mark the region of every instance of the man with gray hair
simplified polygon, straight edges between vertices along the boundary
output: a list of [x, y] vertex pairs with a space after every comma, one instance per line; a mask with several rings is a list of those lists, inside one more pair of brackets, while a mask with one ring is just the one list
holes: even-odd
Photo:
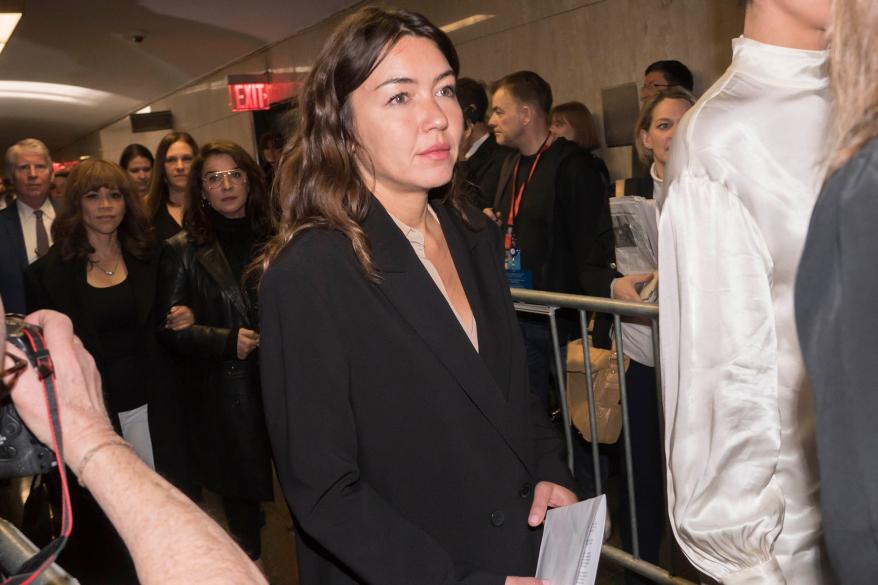
[[8, 309], [13, 312], [24, 313], [26, 309], [23, 274], [28, 265], [47, 252], [52, 243], [51, 226], [55, 216], [55, 210], [49, 197], [53, 177], [52, 162], [47, 146], [37, 139], [28, 138], [21, 140], [7, 150], [5, 158], [6, 173], [17, 196], [15, 203], [0, 211], [0, 293], [6, 301]]

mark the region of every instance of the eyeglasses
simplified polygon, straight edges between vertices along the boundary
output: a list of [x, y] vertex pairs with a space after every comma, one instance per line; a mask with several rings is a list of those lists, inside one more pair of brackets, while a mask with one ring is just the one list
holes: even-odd
[[[6, 397], [11, 391], [17, 380], [28, 366], [28, 362], [9, 352], [5, 352], [5, 358], [12, 359], [12, 366], [4, 369], [0, 363], [0, 398]], [[8, 383], [7, 378], [11, 378]]]
[[223, 184], [223, 178], [227, 176], [233, 185], [240, 185], [246, 182], [246, 174], [241, 169], [231, 169], [231, 170], [211, 172], [203, 176], [202, 180], [207, 189], [211, 190], [220, 188]]

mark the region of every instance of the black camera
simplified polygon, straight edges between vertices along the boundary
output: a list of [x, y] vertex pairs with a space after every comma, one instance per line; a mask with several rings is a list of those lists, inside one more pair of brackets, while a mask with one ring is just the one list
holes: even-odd
[[[57, 467], [57, 463], [53, 451], [38, 441], [21, 420], [9, 396], [5, 396], [0, 403], [0, 478], [12, 478], [46, 473]], [[54, 375], [48, 353], [42, 343], [42, 331], [38, 326], [25, 322], [23, 316], [11, 314], [5, 316], [7, 341], [22, 352], [33, 367], [37, 369], [41, 380]]]

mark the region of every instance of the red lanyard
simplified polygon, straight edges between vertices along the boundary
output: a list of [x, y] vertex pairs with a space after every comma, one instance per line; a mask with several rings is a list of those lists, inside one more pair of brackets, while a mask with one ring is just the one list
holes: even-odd
[[512, 238], [512, 228], [516, 217], [518, 213], [523, 194], [527, 186], [530, 182], [534, 174], [543, 152], [548, 149], [549, 133], [538, 151], [530, 170], [526, 181], [516, 190], [516, 186], [521, 159], [520, 155], [515, 164], [512, 175], [512, 193], [513, 195], [507, 219], [507, 232], [505, 235], [505, 247], [507, 250], [511, 248]]

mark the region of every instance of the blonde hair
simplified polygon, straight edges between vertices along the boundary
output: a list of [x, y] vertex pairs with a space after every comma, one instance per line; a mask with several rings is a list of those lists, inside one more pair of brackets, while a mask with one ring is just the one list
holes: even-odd
[[660, 92], [645, 102], [642, 107], [634, 127], [634, 143], [639, 159], [645, 164], [651, 163], [653, 159], [652, 151], [645, 146], [641, 139], [641, 131], [648, 132], [653, 120], [653, 113], [658, 104], [667, 99], [677, 99], [687, 101], [690, 105], [694, 105], [696, 101], [695, 97], [691, 92], [680, 86], [672, 86]]
[[878, 3], [874, 0], [835, 0], [829, 34], [831, 50], [830, 65], [834, 107], [834, 145], [829, 160], [829, 172], [833, 173], [841, 167], [867, 143], [878, 135]]

